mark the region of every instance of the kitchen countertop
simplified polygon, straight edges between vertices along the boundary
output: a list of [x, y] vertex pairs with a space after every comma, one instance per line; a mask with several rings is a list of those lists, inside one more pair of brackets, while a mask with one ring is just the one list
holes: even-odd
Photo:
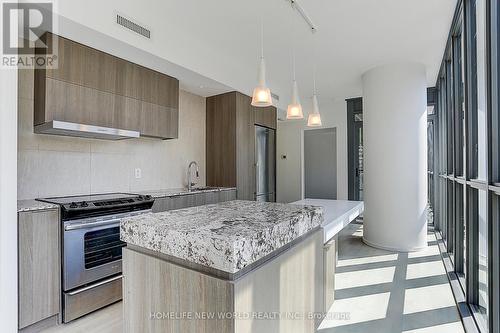
[[157, 213], [150, 213], [130, 218], [122, 219], [121, 224], [121, 239], [129, 244], [206, 267], [228, 273], [233, 274], [267, 256], [311, 231], [320, 227], [323, 221], [323, 209], [319, 207], [261, 202], [236, 200], [221, 203]]
[[24, 212], [42, 210], [54, 209], [58, 209], [59, 207], [60, 206], [54, 204], [38, 201], [33, 199], [31, 200], [18, 200], [17, 203], [17, 212]]
[[304, 199], [299, 201], [293, 202], [293, 204], [297, 204], [319, 206], [323, 208], [324, 212], [324, 220], [323, 224], [324, 238], [324, 242], [327, 243], [330, 239], [336, 235], [347, 225], [364, 212], [364, 203], [361, 201], [333, 200], [317, 199]]
[[[142, 191], [136, 192], [130, 192], [134, 193], [146, 195], [150, 195], [154, 198], [168, 197], [173, 196], [177, 196], [191, 194], [211, 192], [215, 192], [231, 190], [236, 190], [236, 188], [231, 188], [213, 187], [215, 188], [203, 189], [197, 190], [189, 192], [186, 188], [180, 188], [157, 190]], [[24, 212], [41, 210], [54, 209], [59, 208], [59, 206], [54, 204], [38, 201], [34, 199], [28, 199], [26, 200], [17, 200], [17, 212]]]
[[200, 193], [215, 192], [225, 191], [230, 190], [236, 190], [236, 188], [212, 187], [214, 188], [203, 188], [196, 190], [188, 191], [187, 188], [161, 189], [163, 190], [151, 190], [136, 192], [139, 194], [150, 195], [154, 198], [168, 197]]

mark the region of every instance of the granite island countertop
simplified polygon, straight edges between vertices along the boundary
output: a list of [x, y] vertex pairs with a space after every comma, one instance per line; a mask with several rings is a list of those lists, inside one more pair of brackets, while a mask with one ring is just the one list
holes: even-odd
[[340, 200], [316, 199], [303, 199], [299, 201], [292, 202], [292, 204], [310, 205], [323, 207], [324, 213], [324, 221], [322, 225], [324, 234], [324, 240], [325, 244], [338, 234], [340, 231], [364, 212], [364, 201]]
[[320, 207], [274, 203], [235, 200], [221, 203], [157, 213], [149, 213], [134, 217], [123, 219], [120, 227], [121, 240], [131, 245], [220, 271], [234, 274], [292, 242], [320, 227], [323, 221], [323, 209]]

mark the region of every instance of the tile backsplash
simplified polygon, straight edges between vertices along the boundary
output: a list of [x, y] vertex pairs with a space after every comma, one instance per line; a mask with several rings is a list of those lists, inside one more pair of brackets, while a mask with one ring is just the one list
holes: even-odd
[[[30, 199], [42, 197], [125, 191], [131, 192], [145, 190], [186, 187], [187, 181], [187, 166], [191, 160], [197, 161], [200, 168], [200, 176], [199, 185], [205, 185], [205, 121], [206, 117], [205, 98], [180, 90], [179, 111], [179, 138], [171, 140], [145, 139], [146, 138], [113, 141], [35, 134], [33, 130], [33, 70], [19, 70], [18, 139], [18, 199]], [[134, 170], [139, 167], [143, 176], [136, 180]]]

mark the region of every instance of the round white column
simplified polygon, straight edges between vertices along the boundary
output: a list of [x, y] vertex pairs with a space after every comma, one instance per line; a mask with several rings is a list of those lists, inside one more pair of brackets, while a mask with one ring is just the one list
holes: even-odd
[[363, 130], [364, 158], [364, 242], [373, 247], [404, 252], [421, 250], [427, 246], [427, 149], [426, 74], [424, 65], [413, 63], [401, 63], [382, 66], [367, 71], [362, 77], [363, 87]]

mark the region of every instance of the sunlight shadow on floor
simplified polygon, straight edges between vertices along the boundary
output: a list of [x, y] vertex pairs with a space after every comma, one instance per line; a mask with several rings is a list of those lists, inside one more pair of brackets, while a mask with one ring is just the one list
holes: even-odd
[[448, 323], [440, 325], [437, 325], [429, 327], [419, 328], [421, 329], [409, 330], [403, 331], [403, 333], [452, 333], [463, 332], [463, 326], [461, 322], [451, 322], [453, 323]]
[[[335, 280], [335, 301], [331, 308], [327, 317], [318, 329], [318, 333], [351, 333], [356, 332], [393, 333], [444, 333], [448, 332], [459, 333], [464, 331], [442, 260], [434, 233], [430, 231], [427, 237], [429, 246], [423, 251], [411, 253], [398, 253], [372, 248], [362, 243], [362, 224], [350, 224], [339, 236], [339, 258]], [[349, 312], [348, 316], [341, 316], [344, 312]]]
[[342, 267], [346, 266], [357, 265], [382, 262], [393, 261], [397, 260], [398, 256], [398, 254], [390, 254], [386, 255], [382, 255], [370, 257], [366, 257], [347, 259], [339, 259], [337, 266], [338, 267]]
[[[386, 268], [369, 269], [361, 271], [355, 271], [351, 272], [339, 273], [335, 274], [335, 289], [342, 289], [358, 287], [367, 286], [375, 284], [389, 283], [393, 281], [395, 271], [395, 267], [384, 267]], [[372, 277], [370, 279], [366, 279], [366, 275], [370, 275]]]
[[447, 283], [445, 284], [408, 289], [405, 291], [404, 314], [410, 314], [418, 312], [426, 311], [448, 307], [455, 307], [455, 301], [450, 287]]
[[445, 269], [441, 260], [437, 261], [423, 262], [419, 263], [409, 264], [407, 268], [407, 272], [406, 279], [409, 280], [413, 279], [426, 277], [446, 274]]
[[320, 329], [324, 328], [335, 327], [346, 325], [350, 325], [356, 323], [384, 318], [386, 314], [390, 296], [390, 292], [382, 293], [350, 298], [335, 301], [328, 313], [336, 314], [351, 313], [348, 319], [343, 318], [327, 319], [321, 324]]

